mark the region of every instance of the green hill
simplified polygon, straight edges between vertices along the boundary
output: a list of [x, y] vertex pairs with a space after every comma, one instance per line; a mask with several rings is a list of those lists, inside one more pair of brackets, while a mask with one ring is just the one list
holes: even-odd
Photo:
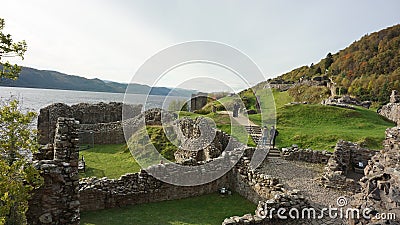
[[396, 25], [386, 29], [366, 35], [346, 48], [335, 54], [329, 53], [326, 57], [316, 64], [308, 65], [295, 69], [272, 80], [272, 82], [297, 82], [301, 78], [306, 78], [311, 79], [318, 76], [325, 76], [337, 84], [338, 90], [342, 94], [349, 94], [357, 97], [363, 100], [369, 100], [377, 102], [381, 104], [386, 103], [389, 99], [390, 92], [395, 89], [400, 91], [400, 25]]

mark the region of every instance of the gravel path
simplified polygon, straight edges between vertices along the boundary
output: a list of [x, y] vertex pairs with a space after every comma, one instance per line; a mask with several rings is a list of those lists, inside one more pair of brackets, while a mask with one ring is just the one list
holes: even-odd
[[[312, 207], [318, 209], [331, 207], [337, 207], [337, 199], [344, 196], [347, 200], [350, 193], [342, 192], [338, 190], [331, 189], [327, 189], [319, 185], [317, 178], [321, 176], [324, 166], [320, 164], [316, 164], [294, 161], [289, 161], [279, 158], [268, 158], [259, 169], [264, 173], [274, 176], [279, 177], [281, 183], [289, 190], [298, 189], [309, 201]], [[331, 219], [325, 215], [323, 219], [313, 220], [281, 221], [273, 224], [341, 224], [344, 222], [339, 219]]]

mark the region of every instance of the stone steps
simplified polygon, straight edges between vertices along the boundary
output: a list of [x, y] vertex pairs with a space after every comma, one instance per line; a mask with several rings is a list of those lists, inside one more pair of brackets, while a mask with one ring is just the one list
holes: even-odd
[[268, 155], [266, 155], [270, 158], [279, 158], [281, 157], [281, 153], [278, 149], [274, 148], [271, 148], [269, 151]]

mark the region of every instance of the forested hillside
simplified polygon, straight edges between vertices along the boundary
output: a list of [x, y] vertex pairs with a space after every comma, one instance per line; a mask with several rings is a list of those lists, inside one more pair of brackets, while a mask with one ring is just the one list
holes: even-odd
[[275, 79], [280, 80], [296, 82], [302, 77], [311, 79], [318, 76], [326, 76], [336, 83], [339, 94], [349, 94], [357, 97], [363, 100], [369, 100], [377, 102], [381, 104], [386, 103], [389, 99], [390, 93], [392, 89], [400, 90], [400, 25], [396, 25], [365, 36], [351, 44], [351, 45], [335, 54], [328, 53], [328, 55], [318, 63], [298, 68]]

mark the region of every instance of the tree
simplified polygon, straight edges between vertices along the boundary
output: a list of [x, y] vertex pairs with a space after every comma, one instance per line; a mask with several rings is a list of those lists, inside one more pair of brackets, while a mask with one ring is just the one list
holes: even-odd
[[[28, 200], [30, 196], [30, 191], [40, 186], [43, 181], [39, 173], [29, 161], [25, 153], [34, 153], [38, 148], [37, 137], [37, 133], [29, 127], [31, 123], [36, 116], [35, 112], [30, 112], [22, 113], [19, 107], [19, 102], [15, 100], [1, 102], [0, 107], [0, 224], [15, 225], [26, 224], [25, 212], [28, 210]], [[26, 42], [13, 43], [10, 35], [4, 35], [1, 31], [4, 27], [4, 20], [0, 18], [0, 57], [21, 57], [23, 60], [23, 55], [26, 50]], [[20, 71], [20, 66], [0, 61], [0, 80], [4, 78], [17, 79]]]
[[21, 69], [17, 64], [12, 65], [8, 60], [4, 61], [3, 62], [3, 58], [18, 57], [24, 60], [24, 55], [27, 49], [27, 45], [25, 41], [14, 42], [10, 34], [3, 34], [3, 30], [5, 26], [5, 22], [4, 19], [0, 18], [0, 80], [4, 78], [17, 79]]
[[331, 53], [328, 53], [325, 59], [325, 70], [328, 70], [331, 65], [332, 65], [333, 61], [333, 57]]

